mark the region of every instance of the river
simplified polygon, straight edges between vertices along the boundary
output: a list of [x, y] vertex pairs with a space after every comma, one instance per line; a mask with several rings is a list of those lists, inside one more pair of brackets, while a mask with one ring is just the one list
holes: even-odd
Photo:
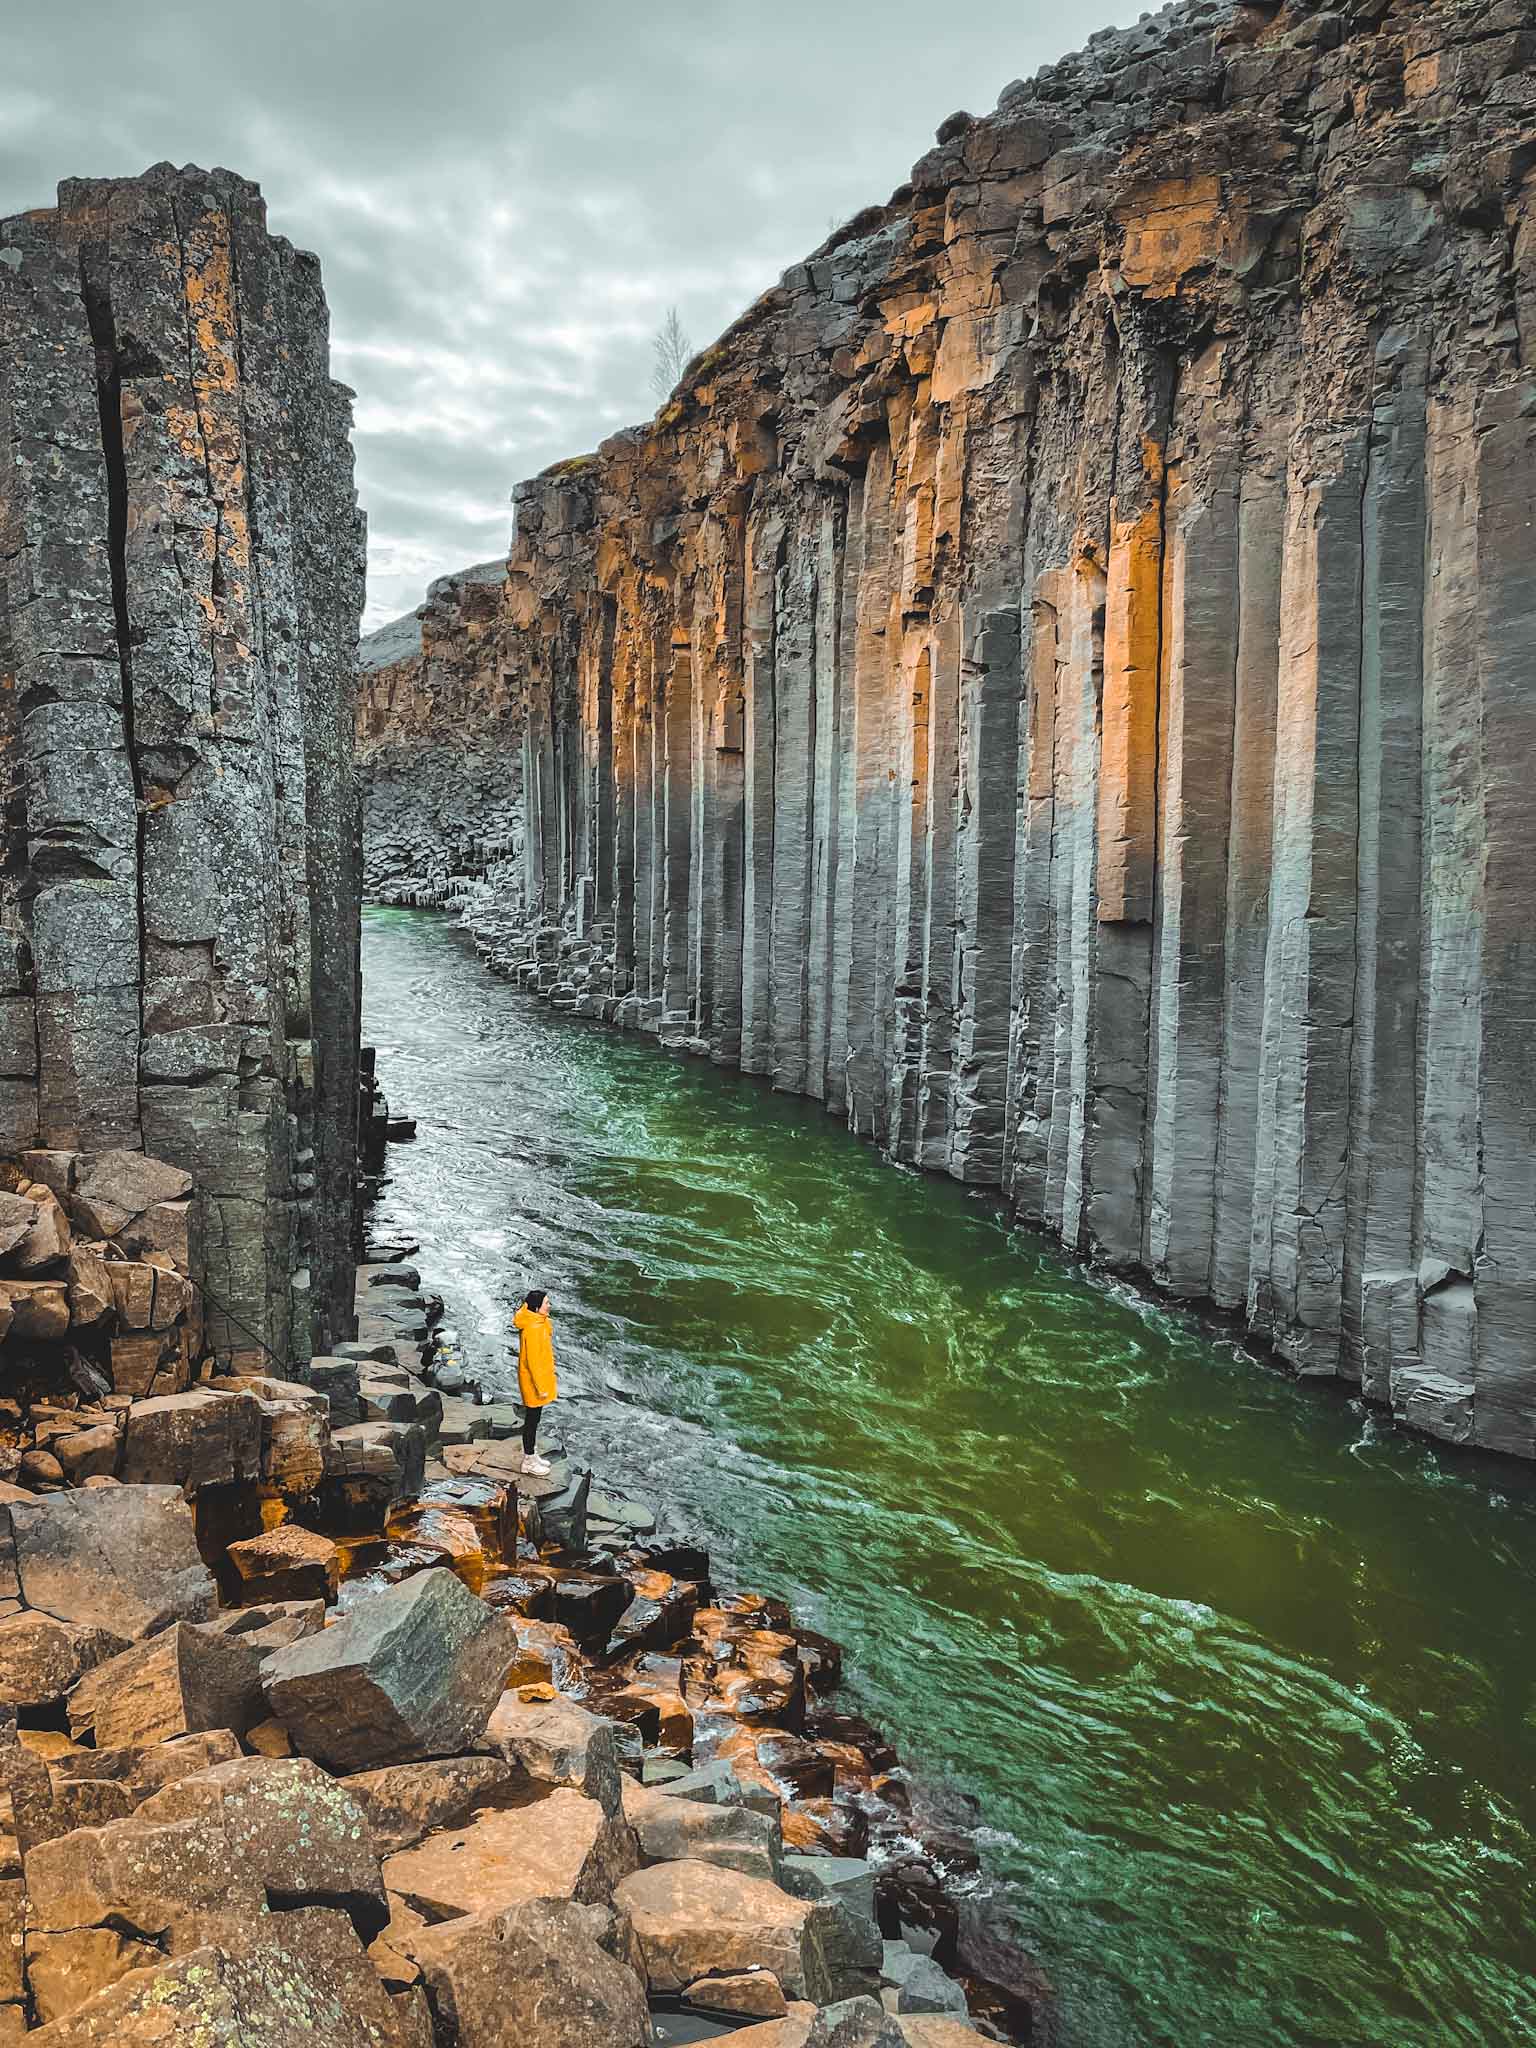
[[428, 913], [375, 909], [364, 916], [365, 1030], [396, 1108], [420, 1120], [416, 1142], [393, 1149], [378, 1224], [419, 1241], [424, 1278], [444, 1295], [472, 1369], [507, 1384], [511, 1309], [530, 1284], [551, 1290], [572, 1432], [590, 1407], [625, 1471], [760, 1589], [781, 1593], [848, 1647], [859, 1703], [920, 1764], [981, 1797], [989, 1872], [1017, 1896], [1025, 1936], [1062, 1988], [1068, 2048], [1286, 2048], [1536, 2044], [1536, 1644], [1536, 1474], [1442, 1453], [1390, 1430], [1332, 1389], [1291, 1384], [1198, 1326], [1091, 1276], [955, 1184], [892, 1169], [814, 1105], [555, 1012], [494, 978], [447, 919]]

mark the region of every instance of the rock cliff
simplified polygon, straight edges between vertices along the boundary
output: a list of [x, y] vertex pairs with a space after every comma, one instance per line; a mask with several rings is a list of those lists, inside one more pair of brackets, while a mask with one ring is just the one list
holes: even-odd
[[55, 208], [0, 222], [0, 774], [6, 852], [0, 888], [0, 1153], [30, 1156], [25, 1182], [69, 1207], [91, 1158], [150, 1153], [193, 1186], [202, 1224], [180, 1248], [207, 1286], [211, 1340], [225, 1353], [265, 1344], [282, 1360], [307, 1358], [351, 1319], [356, 1108], [358, 828], [353, 746], [354, 645], [361, 593], [361, 524], [352, 488], [348, 393], [329, 378], [327, 317], [316, 260], [267, 233], [260, 192], [226, 172], [158, 167], [139, 179], [65, 182]]
[[380, 629], [361, 643], [357, 738], [364, 795], [364, 889], [372, 900], [436, 905], [458, 898], [468, 880], [499, 872], [522, 851], [521, 760], [517, 694], [506, 668], [505, 563], [485, 563], [434, 582], [420, 610]]
[[508, 593], [508, 662], [523, 702], [528, 930], [484, 921], [496, 957], [565, 1006], [662, 1033], [825, 1103], [898, 1158], [989, 1187], [1076, 1249], [1237, 1314], [1304, 1374], [1343, 1377], [1423, 1431], [1523, 1455], [1536, 1454], [1536, 966], [1527, 899], [1536, 832], [1536, 383], [1536, 8], [1530, 0], [1191, 1], [1006, 89], [991, 117], [951, 116], [905, 187], [848, 223], [695, 361], [657, 420], [521, 487]]

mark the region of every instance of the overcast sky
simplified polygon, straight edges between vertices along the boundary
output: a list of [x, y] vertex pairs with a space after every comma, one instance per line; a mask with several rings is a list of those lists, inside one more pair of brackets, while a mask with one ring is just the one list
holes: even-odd
[[513, 482], [652, 413], [650, 339], [671, 303], [699, 348], [837, 222], [891, 192], [952, 110], [990, 111], [1003, 85], [1085, 41], [1092, 28], [1140, 16], [1125, 0], [681, 0], [242, 0], [5, 0], [0, 38], [0, 214], [48, 203], [61, 176], [132, 174], [159, 160], [224, 165], [261, 183], [274, 230], [319, 253], [332, 312], [334, 372], [356, 390], [358, 482], [371, 527], [368, 627], [416, 606], [433, 576], [506, 551]]

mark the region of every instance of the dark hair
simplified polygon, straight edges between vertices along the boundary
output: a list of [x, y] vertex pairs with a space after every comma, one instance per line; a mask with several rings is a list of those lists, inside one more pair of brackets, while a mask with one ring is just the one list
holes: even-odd
[[541, 1311], [547, 1298], [547, 1290], [540, 1288], [535, 1288], [528, 1291], [524, 1299], [524, 1305], [536, 1312]]

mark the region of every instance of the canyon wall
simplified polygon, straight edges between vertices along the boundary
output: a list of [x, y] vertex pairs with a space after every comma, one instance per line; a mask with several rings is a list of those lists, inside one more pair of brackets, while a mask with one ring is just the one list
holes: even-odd
[[298, 1362], [350, 1330], [354, 1226], [359, 828], [353, 750], [356, 627], [361, 603], [362, 527], [353, 492], [349, 393], [329, 378], [327, 316], [316, 260], [268, 234], [258, 189], [225, 172], [159, 166], [139, 179], [64, 183], [55, 208], [0, 222], [0, 786], [5, 842], [0, 892], [0, 1150], [63, 1199], [102, 1154], [146, 1153], [191, 1177], [202, 1223], [194, 1277], [206, 1283], [209, 1338], [219, 1350]]
[[484, 563], [434, 582], [422, 607], [365, 638], [360, 647], [356, 743], [364, 796], [364, 890], [373, 901], [438, 905], [461, 900], [469, 882], [493, 876], [505, 895], [522, 852], [520, 717], [519, 697], [506, 664], [505, 562]]

